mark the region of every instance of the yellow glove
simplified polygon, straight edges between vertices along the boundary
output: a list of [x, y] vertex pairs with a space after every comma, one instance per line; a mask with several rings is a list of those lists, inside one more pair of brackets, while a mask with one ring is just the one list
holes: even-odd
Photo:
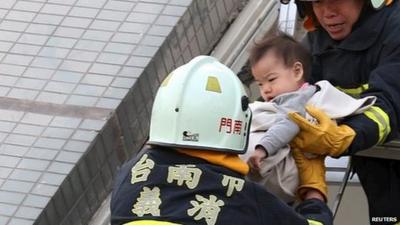
[[352, 142], [355, 136], [355, 131], [346, 125], [338, 125], [323, 112], [316, 108], [311, 106], [307, 106], [306, 109], [309, 114], [315, 118], [318, 122], [317, 124], [313, 124], [297, 113], [293, 112], [289, 113], [289, 118], [295, 122], [300, 128], [300, 132], [290, 144], [292, 147], [300, 149], [306, 152], [322, 155], [329, 155], [335, 157], [340, 156], [349, 146]]
[[299, 175], [300, 184], [298, 188], [297, 193], [300, 199], [303, 201], [308, 189], [314, 189], [319, 191], [323, 196], [326, 203], [327, 200], [327, 186], [325, 178], [325, 173], [326, 171], [324, 163], [325, 157], [320, 155], [313, 158], [307, 158], [301, 150], [297, 149], [292, 149], [292, 154], [298, 169]]

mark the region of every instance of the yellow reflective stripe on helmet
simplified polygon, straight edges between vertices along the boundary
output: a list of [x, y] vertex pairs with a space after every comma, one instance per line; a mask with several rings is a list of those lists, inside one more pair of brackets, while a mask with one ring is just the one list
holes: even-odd
[[340, 86], [336, 86], [336, 88], [342, 91], [347, 94], [357, 98], [360, 97], [361, 93], [368, 89], [369, 89], [369, 84], [364, 84], [357, 88], [349, 88], [349, 89], [338, 87]]
[[206, 90], [209, 91], [220, 93], [221, 93], [221, 88], [217, 77], [211, 76], [209, 76], [207, 81]]
[[324, 224], [318, 221], [312, 220], [311, 220], [307, 220], [309, 225], [322, 225]]
[[142, 220], [138, 221], [135, 221], [123, 224], [124, 225], [180, 225], [180, 224], [168, 222], [152, 220]]
[[383, 143], [387, 136], [390, 132], [391, 131], [389, 118], [387, 114], [380, 108], [376, 106], [373, 106], [363, 113], [365, 114], [365, 115], [376, 123], [378, 123], [377, 124], [379, 128], [379, 139], [378, 144], [379, 144]]

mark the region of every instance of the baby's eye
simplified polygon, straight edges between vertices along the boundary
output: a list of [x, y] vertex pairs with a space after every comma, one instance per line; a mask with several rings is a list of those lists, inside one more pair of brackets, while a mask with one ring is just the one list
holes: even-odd
[[275, 78], [271, 78], [267, 80], [269, 81], [267, 82], [271, 82], [277, 79]]

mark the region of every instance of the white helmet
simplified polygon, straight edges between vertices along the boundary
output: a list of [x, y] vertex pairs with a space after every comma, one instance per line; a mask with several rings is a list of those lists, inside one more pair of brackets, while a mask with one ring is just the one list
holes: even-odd
[[199, 149], [237, 153], [241, 154], [245, 152], [247, 147], [250, 123], [251, 121], [251, 112], [248, 106], [248, 98], [241, 82], [233, 72], [214, 58], [209, 56], [197, 56], [188, 63], [176, 69], [171, 73], [167, 77], [162, 83], [157, 93], [153, 106], [151, 118], [149, 144], [175, 147], [182, 148]]

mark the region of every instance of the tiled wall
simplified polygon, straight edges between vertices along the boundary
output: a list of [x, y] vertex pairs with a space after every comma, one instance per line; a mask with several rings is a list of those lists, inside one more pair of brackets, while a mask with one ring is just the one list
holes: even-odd
[[136, 153], [146, 140], [152, 102], [159, 83], [170, 71], [196, 55], [209, 53], [245, 0], [30, 0], [2, 0], [0, 6], [0, 219], [0, 225], [57, 224], [86, 224], [110, 190], [113, 177], [118, 166], [130, 156]]

